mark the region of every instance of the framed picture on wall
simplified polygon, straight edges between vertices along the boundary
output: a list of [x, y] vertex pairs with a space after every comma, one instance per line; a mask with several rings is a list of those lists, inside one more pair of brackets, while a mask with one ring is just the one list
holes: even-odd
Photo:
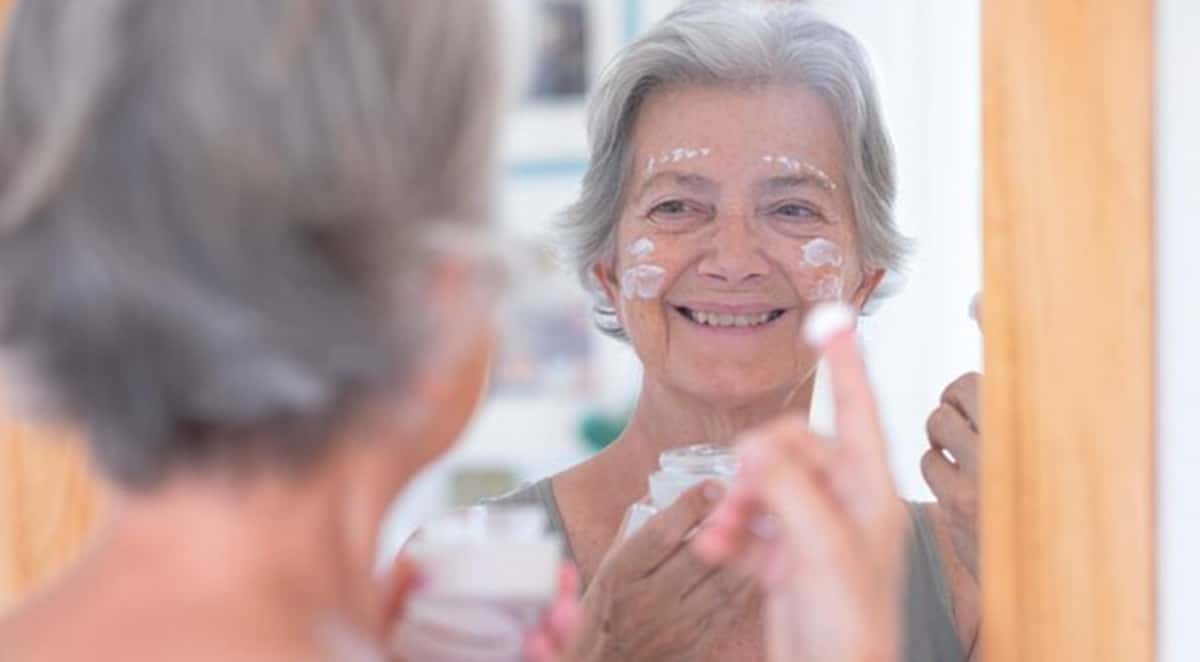
[[519, 0], [522, 42], [528, 44], [526, 51], [517, 55], [528, 59], [526, 83], [517, 109], [510, 116], [504, 132], [502, 148], [506, 163], [519, 174], [561, 173], [564, 168], [580, 169], [587, 156], [584, 104], [604, 65], [626, 41], [640, 16], [637, 0]]

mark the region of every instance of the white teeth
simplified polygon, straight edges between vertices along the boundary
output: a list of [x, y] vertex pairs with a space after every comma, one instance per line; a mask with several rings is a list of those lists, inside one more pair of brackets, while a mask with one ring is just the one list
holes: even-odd
[[699, 311], [688, 311], [692, 320], [700, 324], [716, 327], [750, 327], [764, 324], [771, 320], [771, 312], [751, 315], [735, 315], [731, 314]]

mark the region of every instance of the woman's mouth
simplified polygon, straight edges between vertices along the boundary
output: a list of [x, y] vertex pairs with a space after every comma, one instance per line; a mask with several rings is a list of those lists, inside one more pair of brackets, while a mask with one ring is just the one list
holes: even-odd
[[682, 316], [692, 323], [703, 326], [715, 328], [742, 328], [747, 329], [765, 326], [777, 320], [786, 313], [786, 309], [775, 309], [763, 312], [753, 313], [734, 313], [718, 311], [709, 311], [680, 306], [674, 306], [675, 310]]

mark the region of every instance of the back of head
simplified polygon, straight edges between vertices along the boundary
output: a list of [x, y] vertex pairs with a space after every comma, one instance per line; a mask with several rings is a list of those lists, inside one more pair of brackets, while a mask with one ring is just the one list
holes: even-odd
[[437, 226], [483, 224], [488, 216], [497, 73], [491, 18], [484, 3], [435, 0], [27, 0], [18, 5], [9, 28], [0, 94], [0, 348], [9, 380], [35, 404], [73, 419], [86, 429], [97, 461], [112, 477], [129, 487], [152, 487], [177, 466], [223, 458], [265, 457], [302, 464], [322, 451], [327, 437], [311, 432], [327, 426], [362, 392], [403, 380], [422, 339], [420, 286], [427, 258], [426, 239]]

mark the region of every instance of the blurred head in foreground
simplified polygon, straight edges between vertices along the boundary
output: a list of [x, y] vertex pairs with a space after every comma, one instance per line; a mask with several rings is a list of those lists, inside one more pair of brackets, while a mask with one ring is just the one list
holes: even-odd
[[[290, 590], [286, 601], [264, 589], [241, 604], [322, 611], [349, 632], [363, 632], [378, 605], [357, 603], [366, 596], [378, 522], [396, 489], [456, 438], [480, 396], [491, 346], [489, 307], [496, 279], [477, 236], [489, 221], [498, 75], [492, 19], [485, 2], [350, 0], [34, 0], [18, 4], [8, 26], [0, 88], [0, 357], [5, 390], [30, 411], [68, 421], [84, 433], [95, 465], [111, 489], [111, 513], [82, 565], [14, 620], [35, 627], [42, 611], [75, 602], [140, 594], [133, 579], [124, 586], [111, 564], [134, 564], [164, 606], [188, 591], [192, 562], [206, 568], [208, 592], [257, 590], [272, 582], [245, 574], [224, 586], [221, 569], [263, 567]], [[214, 619], [233, 621], [239, 610], [219, 609], [213, 599]], [[89, 635], [86, 621], [62, 646]], [[204, 598], [177, 600], [203, 612]], [[142, 638], [155, 636], [151, 623], [142, 622]], [[173, 555], [172, 543], [195, 553]], [[161, 608], [156, 617], [183, 616]]]

